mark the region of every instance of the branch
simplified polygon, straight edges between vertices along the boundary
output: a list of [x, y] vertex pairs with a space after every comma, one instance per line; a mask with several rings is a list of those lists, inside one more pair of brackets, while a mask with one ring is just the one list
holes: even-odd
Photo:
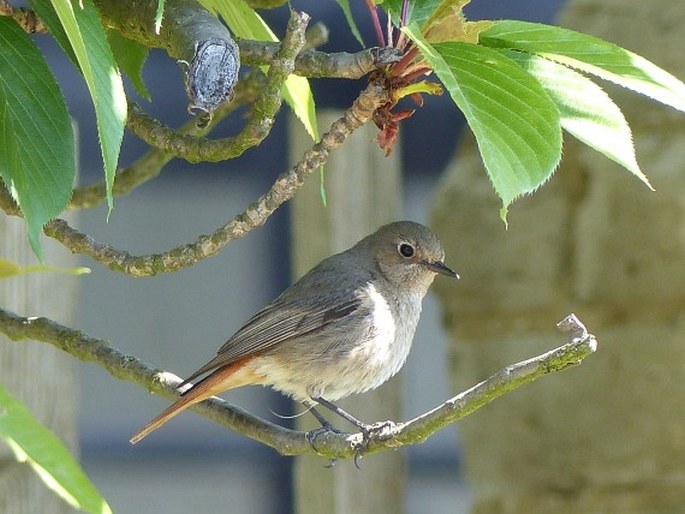
[[0, 16], [5, 16], [13, 18], [16, 23], [26, 32], [31, 34], [38, 33], [47, 33], [47, 28], [41, 19], [39, 19], [35, 12], [26, 8], [16, 8], [10, 4], [5, 0], [0, 0]]
[[198, 43], [212, 39], [232, 39], [228, 30], [217, 17], [204, 8], [195, 0], [165, 0], [162, 24], [158, 34], [155, 29], [154, 22], [159, 0], [136, 0], [134, 8], [131, 1], [111, 0], [94, 0], [94, 3], [107, 26], [120, 32], [126, 37], [152, 48], [164, 48], [171, 57], [189, 63], [195, 54]]
[[[291, 199], [310, 174], [324, 165], [330, 153], [345, 143], [352, 133], [372, 117], [374, 111], [388, 101], [388, 94], [380, 85], [370, 84], [360, 95], [351, 107], [331, 127], [313, 147], [307, 151], [295, 166], [278, 177], [267, 193], [260, 197], [245, 210], [209, 235], [200, 235], [196, 241], [172, 249], [164, 253], [141, 256], [133, 256], [128, 253], [97, 242], [93, 238], [74, 229], [65, 220], [57, 219], [48, 222], [44, 229], [45, 234], [56, 239], [73, 252], [87, 255], [115, 270], [136, 277], [152, 276], [158, 273], [175, 271], [190, 266], [203, 259], [216, 254], [231, 241], [245, 236], [249, 231], [264, 224], [272, 213], [285, 202]], [[8, 193], [0, 188], [0, 206], [11, 214], [13, 203]]]
[[189, 109], [198, 109], [210, 115], [220, 105], [230, 98], [238, 77], [240, 66], [239, 50], [228, 29], [219, 19], [203, 7], [195, 0], [167, 0], [164, 5], [163, 19], [161, 27], [155, 27], [155, 14], [158, 4], [158, 0], [139, 0], [135, 2], [116, 0], [93, 0], [104, 22], [134, 40], [142, 41], [141, 36], [146, 35], [145, 45], [159, 47], [161, 42], [169, 54], [178, 59], [186, 74], [186, 91], [190, 102]]
[[237, 157], [248, 149], [258, 145], [266, 138], [272, 128], [275, 116], [282, 103], [281, 89], [286, 79], [293, 72], [294, 60], [305, 44], [304, 34], [309, 20], [309, 15], [292, 11], [284, 39], [277, 55], [268, 71], [266, 84], [254, 104], [249, 120], [238, 135], [217, 140], [209, 140], [186, 134], [180, 134], [143, 114], [135, 104], [130, 103], [127, 126], [132, 132], [151, 146], [185, 159], [191, 162], [216, 162]]
[[[363, 449], [365, 453], [374, 453], [387, 448], [396, 448], [420, 443], [440, 429], [464, 417], [501, 396], [537, 379], [546, 374], [558, 372], [581, 363], [583, 359], [596, 351], [597, 343], [595, 338], [572, 313], [557, 325], [563, 331], [570, 332], [570, 339], [567, 344], [538, 356], [507, 367], [468, 390], [448, 400], [441, 405], [414, 419], [404, 423], [383, 422]], [[51, 344], [81, 360], [98, 364], [117, 378], [134, 382], [157, 394], [168, 397], [178, 397], [176, 387], [182, 382], [177, 376], [154, 368], [113, 348], [106, 342], [42, 317], [25, 318], [0, 308], [0, 331], [14, 341], [30, 339]], [[319, 431], [308, 433], [287, 429], [255, 416], [221, 399], [214, 397], [190, 408], [229, 428], [272, 447], [283, 455], [318, 454], [332, 460], [349, 458], [359, 453], [363, 434], [338, 433], [331, 431]]]
[[[127, 3], [120, 0], [95, 0], [98, 9], [110, 27], [121, 32], [126, 37], [152, 48], [162, 48], [173, 58], [189, 61], [194, 51], [195, 42], [175, 32], [183, 32], [176, 18], [199, 21], [193, 25], [214, 27], [211, 30], [220, 30], [221, 21], [192, 0], [167, 0], [164, 20], [160, 34], [155, 33], [153, 21], [158, 0], [138, 0], [135, 10], [129, 9]], [[344, 53], [327, 53], [312, 51], [305, 52], [296, 59], [293, 73], [306, 77], [330, 77], [354, 79], [360, 78], [381, 66], [399, 60], [398, 50], [377, 48], [362, 51], [354, 54]], [[282, 43], [261, 41], [237, 40], [242, 63], [251, 66], [272, 65]]]
[[[177, 132], [193, 136], [202, 136], [208, 134], [216, 125], [220, 121], [239, 107], [254, 102], [265, 86], [265, 78], [261, 70], [253, 70], [247, 77], [240, 81], [236, 87], [233, 100], [229, 103], [224, 104], [216, 110], [210, 122], [205, 126], [199, 127], [195, 119], [189, 121]], [[112, 192], [114, 196], [123, 196], [129, 193], [137, 187], [159, 175], [166, 164], [175, 157], [171, 154], [154, 148], [129, 166], [119, 171], [115, 177]], [[106, 186], [104, 180], [96, 183], [74, 189], [68, 209], [93, 208], [106, 201]]]
[[[132, 356], [126, 355], [111, 347], [107, 341], [88, 336], [81, 331], [66, 327], [46, 318], [40, 317], [22, 317], [0, 307], [0, 331], [13, 341], [32, 340], [48, 343], [83, 361], [97, 364], [105, 369], [116, 378], [137, 383], [151, 392], [170, 398], [178, 396], [176, 388], [182, 382], [176, 375], [154, 368]], [[303, 433], [294, 432], [257, 417], [225, 401], [215, 397], [208, 400], [197, 406], [197, 412], [227, 427], [239, 432], [248, 434], [255, 439], [272, 446], [276, 440], [280, 444], [291, 445], [297, 453], [306, 453], [308, 444]]]
[[[386, 65], [398, 62], [401, 58], [401, 52], [394, 48], [387, 47], [381, 48], [374, 47], [354, 53], [340, 52], [328, 53], [312, 50], [302, 52], [295, 60], [294, 74], [308, 78], [331, 78], [358, 79]], [[280, 43], [257, 41], [242, 40], [238, 42], [243, 63], [251, 66], [268, 65], [272, 62], [280, 46]]]

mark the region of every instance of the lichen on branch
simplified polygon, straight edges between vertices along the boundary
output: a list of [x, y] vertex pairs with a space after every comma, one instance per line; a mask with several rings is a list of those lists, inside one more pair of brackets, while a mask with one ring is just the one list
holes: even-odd
[[[219, 107], [208, 124], [199, 128], [194, 118], [178, 130], [178, 134], [201, 137], [209, 133], [216, 125], [220, 121], [240, 107], [254, 102], [263, 89], [266, 79], [260, 70], [254, 70], [236, 86], [234, 97], [232, 101]], [[115, 177], [112, 192], [114, 196], [124, 196], [139, 186], [159, 175], [166, 164], [175, 157], [172, 153], [153, 148], [130, 165], [119, 171]], [[68, 209], [94, 208], [105, 201], [105, 180], [75, 188]]]
[[[307, 433], [283, 428], [216, 397], [194, 405], [191, 409], [225, 426], [271, 447], [283, 455], [317, 454], [332, 460], [356, 457], [362, 452], [366, 454], [420, 443], [442, 428], [461, 419], [498, 398], [547, 374], [558, 372], [579, 364], [597, 350], [597, 340], [572, 313], [558, 324], [559, 329], [570, 333], [569, 343], [543, 354], [506, 367], [473, 387], [449, 399], [440, 405], [409, 421], [398, 423], [378, 422], [379, 430], [367, 440], [361, 433], [342, 433], [330, 430]], [[42, 317], [26, 318], [0, 308], [0, 331], [13, 341], [34, 340], [50, 344], [83, 361], [94, 363], [104, 368], [117, 378], [134, 382], [152, 392], [168, 397], [178, 397], [177, 387], [182, 382], [176, 375], [155, 368], [132, 356], [121, 353], [106, 342]]]
[[135, 256], [96, 241], [90, 236], [74, 229], [64, 220], [56, 219], [49, 222], [44, 229], [45, 234], [59, 241], [72, 252], [87, 255], [113, 270], [137, 277], [151, 276], [159, 273], [175, 271], [192, 265], [203, 259], [218, 253], [231, 241], [241, 238], [254, 229], [264, 224], [267, 220], [282, 204], [291, 199], [304, 182], [305, 178], [325, 164], [329, 154], [347, 141], [353, 132], [370, 119], [377, 108], [388, 101], [388, 94], [381, 86], [372, 83], [363, 91], [343, 116], [334, 122], [318, 143], [305, 152], [297, 164], [279, 176], [269, 190], [255, 201], [242, 213], [236, 216], [209, 235], [200, 235], [195, 241], [158, 254]]

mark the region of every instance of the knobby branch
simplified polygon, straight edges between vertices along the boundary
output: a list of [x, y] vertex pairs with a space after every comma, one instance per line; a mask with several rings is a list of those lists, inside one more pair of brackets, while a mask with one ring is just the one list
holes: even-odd
[[[597, 350], [597, 341], [575, 315], [571, 314], [556, 325], [570, 335], [566, 344], [545, 353], [506, 367], [473, 387], [447, 400], [440, 405], [409, 421], [398, 423], [378, 423], [379, 431], [371, 435], [370, 441], [363, 449], [365, 454], [421, 443], [442, 428], [461, 419], [498, 398], [545, 375], [558, 372], [579, 364]], [[118, 378], [136, 383], [153, 393], [172, 398], [178, 398], [177, 386], [182, 382], [176, 375], [153, 367], [132, 356], [121, 353], [107, 342], [43, 317], [22, 317], [0, 307], [0, 331], [13, 341], [34, 340], [50, 344], [81, 360], [99, 365]], [[318, 454], [333, 461], [358, 456], [363, 439], [362, 433], [342, 433], [331, 431], [318, 431], [310, 438], [306, 432], [287, 429], [260, 418], [216, 396], [192, 407], [195, 412], [273, 448], [283, 455], [292, 456], [307, 454]]]

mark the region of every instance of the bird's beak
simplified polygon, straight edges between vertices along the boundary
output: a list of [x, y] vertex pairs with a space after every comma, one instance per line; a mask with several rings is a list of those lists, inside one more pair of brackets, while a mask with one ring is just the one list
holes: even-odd
[[454, 278], [458, 280], [460, 278], [458, 274], [445, 265], [442, 261], [436, 261], [434, 262], [425, 262], [426, 267], [432, 271], [441, 274]]

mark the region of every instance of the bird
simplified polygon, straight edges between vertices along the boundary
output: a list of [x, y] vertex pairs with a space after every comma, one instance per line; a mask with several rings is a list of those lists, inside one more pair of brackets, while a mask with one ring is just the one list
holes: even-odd
[[306, 405], [324, 427], [334, 428], [314, 407], [319, 404], [329, 409], [366, 432], [370, 427], [332, 403], [350, 395], [375, 389], [397, 373], [405, 362], [411, 347], [421, 311], [422, 300], [438, 273], [458, 280], [459, 275], [445, 265], [443, 248], [437, 236], [427, 227], [414, 221], [398, 221], [383, 226], [347, 250], [324, 259], [250, 319], [220, 347], [215, 357], [185, 379], [179, 386], [180, 398], [131, 437], [130, 442], [135, 444], [188, 407], [228, 390], [249, 385], [268, 386]]

